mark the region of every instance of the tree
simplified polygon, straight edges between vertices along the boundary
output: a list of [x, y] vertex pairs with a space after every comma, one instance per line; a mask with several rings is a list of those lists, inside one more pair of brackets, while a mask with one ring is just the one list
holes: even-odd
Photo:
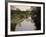
[[[35, 24], [35, 26], [38, 28], [35, 30], [40, 30], [41, 28], [41, 7], [34, 7], [36, 8], [32, 10], [32, 19], [34, 20]], [[33, 16], [36, 15], [36, 17]]]

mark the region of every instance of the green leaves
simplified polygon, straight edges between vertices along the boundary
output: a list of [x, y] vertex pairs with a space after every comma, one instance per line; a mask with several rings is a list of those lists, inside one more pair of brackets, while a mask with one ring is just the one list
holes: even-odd
[[11, 22], [12, 24], [17, 23], [19, 23], [23, 21], [23, 19], [29, 16], [31, 16], [31, 11], [25, 10], [27, 11], [22, 11], [18, 9], [14, 10], [11, 10]]

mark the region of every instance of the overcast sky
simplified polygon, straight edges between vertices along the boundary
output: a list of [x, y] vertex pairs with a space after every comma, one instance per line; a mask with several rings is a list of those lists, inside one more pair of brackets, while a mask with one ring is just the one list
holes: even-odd
[[30, 6], [22, 5], [11, 5], [11, 9], [13, 10], [17, 10], [15, 9], [18, 8], [23, 11], [30, 10], [32, 9], [30, 9], [31, 7]]

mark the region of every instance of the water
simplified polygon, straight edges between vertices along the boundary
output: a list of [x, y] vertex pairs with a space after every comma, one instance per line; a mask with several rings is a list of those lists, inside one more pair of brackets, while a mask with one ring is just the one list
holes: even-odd
[[28, 17], [28, 19], [24, 19], [24, 21], [22, 21], [19, 25], [18, 23], [15, 30], [18, 31], [28, 31], [35, 30], [36, 29], [35, 24], [31, 18], [32, 17]]

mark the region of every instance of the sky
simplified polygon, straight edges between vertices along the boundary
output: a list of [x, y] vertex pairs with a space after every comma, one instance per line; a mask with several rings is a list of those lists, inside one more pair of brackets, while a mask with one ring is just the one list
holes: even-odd
[[22, 5], [11, 5], [11, 9], [13, 10], [17, 10], [15, 9], [18, 8], [22, 11], [31, 10], [30, 8], [32, 8], [30, 6]]

